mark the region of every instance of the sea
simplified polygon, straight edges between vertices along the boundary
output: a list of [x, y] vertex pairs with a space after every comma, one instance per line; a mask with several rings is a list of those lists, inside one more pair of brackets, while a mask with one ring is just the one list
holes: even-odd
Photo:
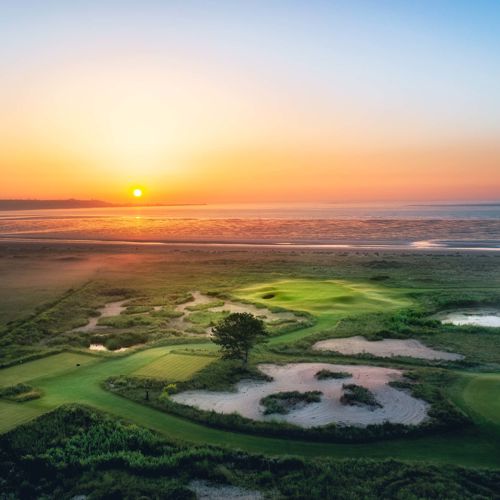
[[439, 248], [500, 251], [500, 202], [482, 203], [405, 203], [340, 204], [335, 203], [179, 205], [175, 206], [143, 206], [102, 208], [0, 211], [0, 241], [53, 241], [107, 243], [146, 245], [178, 245], [195, 244], [218, 245], [246, 245], [314, 247], [439, 249]]

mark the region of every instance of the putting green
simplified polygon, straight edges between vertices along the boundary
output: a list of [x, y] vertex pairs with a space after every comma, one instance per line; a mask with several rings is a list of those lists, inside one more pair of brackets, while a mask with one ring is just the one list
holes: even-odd
[[500, 426], [500, 373], [480, 373], [478, 374], [463, 374], [451, 390], [451, 394], [456, 403], [465, 411], [470, 414], [474, 415], [476, 419], [483, 420], [485, 423]]
[[277, 307], [309, 313], [316, 318], [317, 322], [313, 327], [302, 329], [271, 339], [270, 344], [294, 341], [327, 328], [332, 328], [340, 318], [347, 316], [399, 309], [410, 305], [411, 301], [407, 299], [401, 291], [396, 291], [369, 284], [355, 283], [339, 280], [327, 280], [297, 279], [263, 283], [236, 290], [233, 295], [237, 298], [248, 301], [268, 307]]

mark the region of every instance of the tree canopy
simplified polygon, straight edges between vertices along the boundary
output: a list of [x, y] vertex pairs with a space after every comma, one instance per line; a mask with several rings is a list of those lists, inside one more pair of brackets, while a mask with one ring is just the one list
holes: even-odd
[[249, 352], [256, 343], [264, 340], [268, 335], [263, 321], [248, 313], [232, 313], [218, 323], [212, 330], [213, 335], [212, 341], [221, 347], [222, 355], [224, 359], [240, 359], [247, 364]]

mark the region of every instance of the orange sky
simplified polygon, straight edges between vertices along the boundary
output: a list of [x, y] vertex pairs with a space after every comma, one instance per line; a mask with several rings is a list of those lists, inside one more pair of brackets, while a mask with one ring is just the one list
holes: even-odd
[[[2, 174], [0, 198], [93, 198], [117, 202], [130, 201], [133, 186], [144, 187], [144, 202], [196, 203], [296, 201], [468, 200], [494, 200], [500, 195], [499, 101], [491, 79], [481, 70], [497, 71], [499, 59], [489, 53], [490, 41], [477, 38], [478, 46], [464, 45], [454, 26], [411, 12], [376, 12], [367, 8], [364, 17], [346, 8], [336, 11], [320, 4], [317, 9], [288, 8], [286, 22], [276, 7], [268, 11], [265, 2], [251, 11], [227, 5], [219, 16], [181, 3], [174, 6], [125, 7], [112, 13], [96, 2], [89, 2], [85, 9], [77, 2], [30, 18], [13, 7], [4, 26], [9, 48], [0, 69], [0, 167]], [[178, 21], [165, 31], [162, 18]], [[255, 12], [260, 9], [266, 10], [266, 22]], [[120, 23], [105, 24], [118, 16]]]

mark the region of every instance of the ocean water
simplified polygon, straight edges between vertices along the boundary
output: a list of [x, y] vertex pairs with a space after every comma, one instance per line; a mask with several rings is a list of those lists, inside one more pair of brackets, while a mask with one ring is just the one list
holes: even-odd
[[149, 244], [184, 243], [295, 245], [324, 245], [328, 246], [430, 248], [500, 249], [500, 203], [454, 204], [435, 203], [429, 204], [392, 203], [388, 204], [292, 204], [204, 205], [181, 206], [9, 211], [0, 212], [0, 240], [39, 240], [43, 239], [73, 241], [83, 240], [124, 242]]

